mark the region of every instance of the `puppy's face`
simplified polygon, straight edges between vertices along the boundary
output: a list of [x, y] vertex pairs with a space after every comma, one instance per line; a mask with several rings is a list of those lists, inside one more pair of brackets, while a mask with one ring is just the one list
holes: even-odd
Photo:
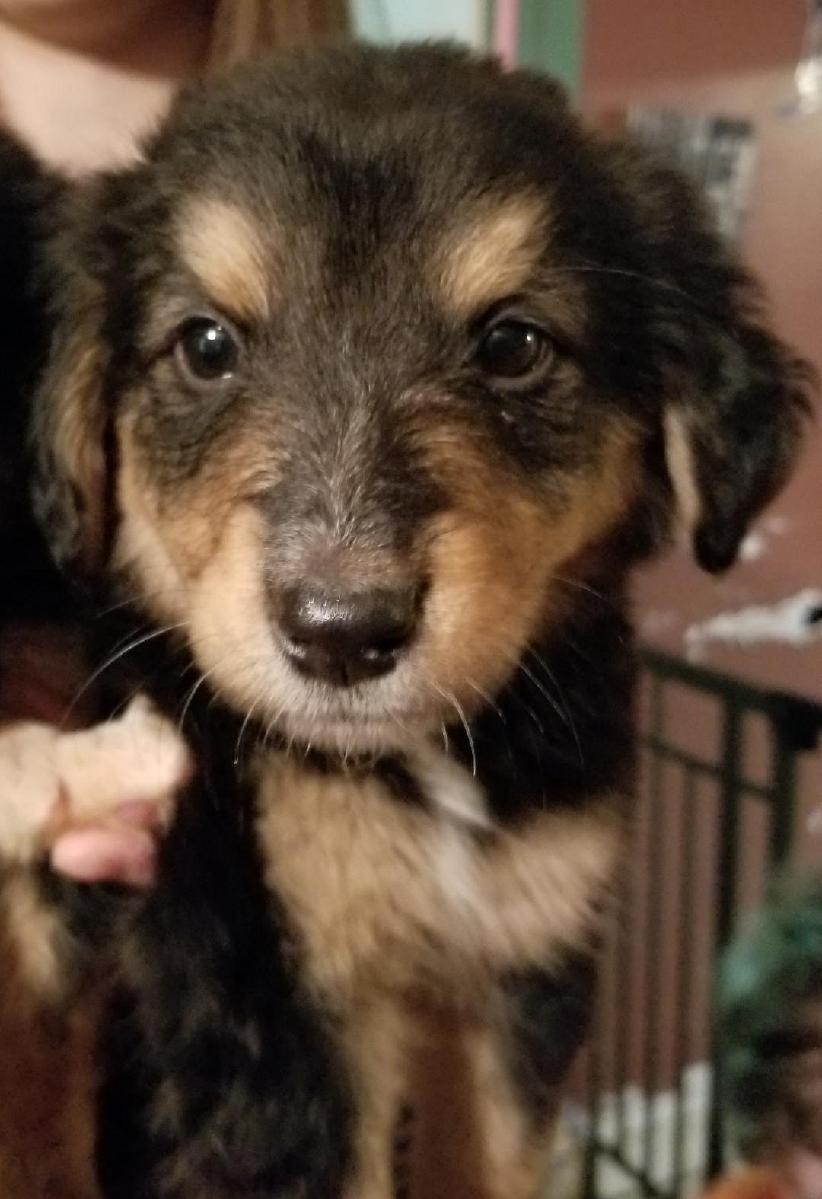
[[[579, 585], [619, 528], [642, 523], [677, 487], [697, 531], [723, 565], [749, 514], [773, 489], [795, 438], [797, 398], [788, 399], [788, 359], [761, 330], [780, 448], [762, 451], [720, 532], [692, 446], [703, 424], [715, 446], [725, 435], [685, 405], [693, 384], [679, 362], [679, 408], [665, 405], [687, 320], [715, 388], [727, 384], [725, 356], [750, 371], [742, 340], [701, 326], [720, 272], [727, 295], [741, 282], [709, 239], [703, 279], [670, 281], [648, 245], [661, 236], [632, 193], [631, 170], [584, 139], [551, 87], [438, 51], [355, 51], [280, 61], [186, 98], [136, 171], [102, 183], [77, 202], [76, 227], [95, 230], [93, 253], [86, 244], [78, 282], [76, 231], [66, 292], [75, 292], [74, 331], [57, 342], [49, 387], [61, 397], [47, 422], [49, 446], [83, 507], [74, 511], [74, 551], [110, 571], [154, 618], [179, 628], [211, 685], [239, 709], [299, 740], [351, 750], [384, 746], [472, 714], [519, 668], [526, 652], [565, 620]], [[684, 314], [672, 315], [676, 292], [685, 294]]]
[[[584, 331], [585, 300], [575, 277], [554, 276], [549, 198], [524, 182], [442, 168], [439, 153], [388, 144], [369, 154], [311, 143], [306, 136], [284, 164], [274, 148], [260, 165], [261, 181], [249, 179], [250, 148], [175, 197], [157, 230], [168, 246], [168, 261], [141, 297], [134, 361], [116, 413], [118, 526], [114, 559], [161, 620], [184, 623], [199, 665], [231, 701], [314, 743], [376, 744], [472, 710], [484, 694], [493, 693], [562, 605], [574, 557], [626, 513], [636, 480], [637, 433], [627, 415], [597, 398], [573, 352]], [[225, 169], [240, 185], [226, 188]]]

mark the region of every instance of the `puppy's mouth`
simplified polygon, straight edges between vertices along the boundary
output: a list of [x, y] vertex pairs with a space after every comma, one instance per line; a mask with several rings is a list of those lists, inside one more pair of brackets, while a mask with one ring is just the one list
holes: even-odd
[[416, 729], [407, 721], [384, 720], [360, 721], [327, 721], [319, 720], [305, 721], [292, 717], [282, 720], [282, 731], [290, 744], [295, 744], [308, 749], [315, 748], [338, 753], [346, 757], [359, 754], [374, 754], [395, 752], [410, 747], [424, 737], [427, 731], [421, 723]]
[[[396, 703], [368, 693], [373, 689], [367, 685], [357, 689], [357, 693], [335, 695], [323, 688], [311, 688], [308, 695], [294, 695], [292, 703], [285, 705], [276, 720], [276, 728], [288, 741], [304, 746], [347, 754], [388, 752], [409, 747], [441, 727], [442, 715], [438, 708]], [[383, 689], [372, 687], [376, 693]]]

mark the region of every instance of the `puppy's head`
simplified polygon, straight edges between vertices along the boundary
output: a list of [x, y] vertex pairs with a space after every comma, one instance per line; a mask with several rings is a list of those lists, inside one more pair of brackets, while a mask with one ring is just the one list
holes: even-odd
[[286, 57], [187, 94], [135, 170], [97, 182], [75, 196], [54, 249], [59, 282], [52, 363], [41, 391], [42, 511], [58, 555], [93, 575], [114, 575], [154, 618], [181, 628], [201, 669], [232, 704], [317, 745], [377, 746], [475, 709], [511, 675], [525, 649], [566, 619], [576, 584], [618, 543], [621, 563], [646, 551], [676, 509], [692, 530], [698, 558], [710, 570], [729, 565], [749, 519], [778, 488], [793, 455], [803, 403], [794, 363], [761, 325], [749, 285], [708, 231], [686, 188], [627, 149], [608, 149], [581, 132], [551, 83], [429, 47], [396, 51], [352, 50]]

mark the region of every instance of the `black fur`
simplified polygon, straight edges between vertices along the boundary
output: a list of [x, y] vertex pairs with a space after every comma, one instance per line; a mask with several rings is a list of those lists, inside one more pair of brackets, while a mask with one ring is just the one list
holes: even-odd
[[504, 979], [505, 1013], [504, 1035], [512, 1078], [537, 1135], [555, 1112], [561, 1095], [561, 1086], [588, 1027], [593, 1008], [595, 969], [593, 956], [580, 953], [568, 961], [562, 969], [551, 971], [534, 970]]
[[[582, 133], [554, 85], [440, 48], [361, 50], [287, 56], [188, 92], [135, 169], [103, 178], [57, 203], [45, 270], [56, 331], [40, 392], [34, 442], [39, 457], [38, 510], [56, 559], [87, 586], [92, 611], [122, 605], [95, 628], [105, 650], [158, 618], [134, 577], [108, 569], [126, 514], [118, 509], [118, 427], [130, 414], [137, 448], [169, 519], [241, 429], [278, 464], [253, 495], [265, 527], [261, 568], [269, 588], [267, 618], [276, 623], [279, 581], [297, 568], [312, 529], [334, 527], [344, 547], [385, 556], [425, 592], [425, 531], [450, 506], [449, 487], [426, 460], [425, 438], [442, 427], [456, 450], [484, 463], [495, 484], [554, 510], [568, 482], [598, 464], [609, 428], [636, 431], [638, 487], [616, 527], [578, 548], [563, 616], [538, 627], [505, 681], [468, 720], [449, 715], [444, 735], [452, 757], [474, 775], [499, 830], [517, 833], [549, 810], [573, 817], [607, 795], [620, 810], [630, 784], [633, 663], [624, 599], [626, 571], [668, 538], [673, 495], [663, 451], [663, 410], [676, 407], [690, 436], [701, 507], [695, 538], [697, 558], [710, 570], [728, 566], [750, 519], [781, 484], [793, 457], [806, 404], [804, 370], [763, 326], [755, 289], [716, 239], [686, 186], [629, 148], [611, 148]], [[181, 724], [201, 766], [165, 847], [161, 883], [124, 935], [129, 965], [109, 1028], [100, 1145], [103, 1181], [111, 1199], [193, 1199], [209, 1180], [229, 1199], [338, 1197], [352, 1167], [358, 1096], [342, 1059], [333, 997], [312, 994], [305, 977], [306, 949], [276, 888], [262, 885], [239, 713], [222, 710], [212, 678], [186, 706], [186, 688], [196, 677], [186, 636], [172, 633], [127, 655], [133, 681]], [[266, 322], [241, 329], [245, 357], [225, 388], [199, 389], [174, 366], [175, 330], [158, 329], [154, 311], [185, 294], [184, 317], [203, 304], [178, 258], [173, 226], [182, 199], [200, 194], [247, 206], [258, 226], [284, 235], [278, 284], [285, 299]], [[525, 294], [506, 297], [506, 310], [545, 325], [554, 369], [518, 388], [495, 383], [476, 368], [476, 347], [494, 312], [458, 317], [437, 300], [428, 258], [442, 231], [486, 200], [543, 195], [551, 212], [550, 234]], [[511, 1017], [500, 1042], [522, 1102], [535, 1122], [545, 1117], [586, 1022], [591, 966], [581, 949], [579, 961], [553, 973], [528, 965], [497, 980]], [[74, 399], [70, 415], [97, 456], [85, 477], [60, 446], [61, 401], [79, 349], [97, 353], [95, 381]], [[394, 745], [376, 768], [390, 802], [435, 811], [435, 802]], [[290, 744], [261, 714], [248, 721], [247, 746]], [[304, 746], [308, 774], [342, 766]], [[494, 828], [472, 848], [480, 855], [494, 849]]]
[[[134, 380], [143, 379], [161, 347], [135, 341], [151, 290], [176, 271], [168, 238], [157, 237], [182, 189], [191, 187], [240, 201], [248, 194], [264, 194], [267, 213], [299, 230], [294, 245], [308, 262], [324, 244], [326, 281], [323, 294], [300, 294], [298, 276], [286, 323], [284, 313], [256, 349], [252, 387], [273, 386], [299, 445], [291, 474], [268, 498], [285, 543], [289, 529], [323, 506], [321, 447], [329, 445], [358, 408], [345, 374], [350, 364], [315, 351], [327, 338], [342, 338], [356, 356], [359, 394], [380, 395], [384, 407], [368, 415], [379, 460], [362, 447], [347, 465], [352, 484], [370, 471], [370, 507], [359, 514], [363, 526], [376, 538], [410, 536], [409, 523], [424, 519], [440, 499], [417, 470], [408, 438], [410, 415], [391, 401], [410, 384], [435, 379], [450, 391], [449, 403], [475, 434], [481, 433], [502, 450], [502, 463], [527, 476], [590, 461], [604, 415], [615, 408], [646, 425], [651, 438], [666, 400], [681, 409], [692, 432], [703, 513], [696, 532], [696, 555], [709, 570], [725, 569], [732, 560], [746, 523], [780, 486], [795, 450], [805, 407], [806, 371], [764, 327], [757, 289], [707, 227], [707, 219], [688, 186], [629, 147], [585, 137], [554, 86], [526, 73], [502, 77], [490, 63], [468, 62], [456, 50], [402, 49], [387, 57], [375, 49], [289, 56], [228, 78], [221, 86], [192, 89], [148, 151], [148, 167], [103, 181], [71, 215], [74, 239], [64, 244], [67, 287], [57, 292], [55, 318], [69, 305], [76, 322], [100, 286], [106, 299], [105, 342], [112, 348], [105, 393], [110, 401]], [[548, 400], [530, 390], [505, 397], [509, 418], [462, 368], [466, 332], [432, 310], [430, 297], [408, 283], [417, 248], [468, 198], [528, 188], [551, 195], [554, 215], [547, 278], [561, 296], [565, 282], [581, 288], [586, 308], [584, 323], [552, 330], [564, 354]], [[236, 413], [237, 396], [204, 402], [202, 395], [179, 395], [176, 405], [145, 414], [139, 427], [170, 487], [195, 473]], [[72, 511], [52, 490], [63, 485], [59, 464], [44, 464], [41, 504], [52, 528]], [[660, 509], [646, 517], [660, 532], [668, 524]], [[166, 383], [158, 366], [150, 378], [157, 397]], [[446, 102], [442, 72], [451, 72], [452, 85]], [[260, 158], [260, 137], [269, 137], [268, 157]], [[374, 256], [371, 275], [360, 264]]]
[[31, 464], [28, 448], [29, 401], [37, 373], [42, 366], [48, 343], [48, 332], [44, 317], [47, 286], [38, 269], [38, 249], [45, 233], [41, 219], [55, 202], [59, 184], [47, 177], [32, 157], [10, 136], [0, 131], [0, 352], [4, 369], [0, 389], [0, 562], [0, 620], [65, 616], [69, 593], [55, 567], [45, 540], [34, 520], [31, 505]]
[[631, 792], [634, 761], [634, 668], [632, 631], [611, 598], [593, 595], [577, 604], [577, 620], [559, 638], [546, 640], [526, 653], [515, 676], [495, 699], [495, 707], [486, 709], [472, 722], [470, 743], [461, 725], [452, 730], [457, 755], [472, 770], [474, 762], [497, 821], [503, 826], [514, 825], [545, 806], [579, 808], [610, 786], [626, 796]]
[[[105, 1193], [121, 1199], [154, 1199], [154, 1195], [192, 1196], [212, 1188], [222, 1195], [254, 1199], [277, 1195], [322, 1199], [337, 1192], [350, 1167], [350, 1140], [355, 1102], [335, 1047], [333, 1021], [302, 988], [299, 975], [299, 951], [286, 913], [261, 883], [257, 849], [235, 783], [210, 770], [203, 755], [204, 779], [183, 795], [177, 819], [164, 848], [161, 880], [133, 929], [133, 953], [146, 956], [140, 993], [120, 992], [105, 1037], [105, 1054], [110, 1066], [100, 1098], [100, 1176]], [[187, 1168], [184, 1184], [162, 1184], [167, 1160], [182, 1149]], [[151, 1112], [161, 1089], [173, 1113], [159, 1120]]]

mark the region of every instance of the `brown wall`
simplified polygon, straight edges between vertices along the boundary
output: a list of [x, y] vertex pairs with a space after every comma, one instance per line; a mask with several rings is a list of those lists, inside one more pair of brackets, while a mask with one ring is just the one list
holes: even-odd
[[644, 94], [654, 87], [771, 69], [778, 64], [790, 65], [796, 60], [804, 19], [804, 0], [587, 0], [587, 31], [583, 67], [583, 85], [587, 99], [595, 102], [621, 100], [628, 94]]
[[[786, 120], [777, 111], [792, 92], [792, 71], [798, 55], [805, 13], [804, 0], [588, 0], [588, 30], [583, 72], [583, 107], [595, 121], [633, 102], [750, 117], [756, 124], [759, 152], [751, 214], [743, 246], [746, 257], [765, 282], [780, 332], [822, 367], [822, 114]], [[822, 438], [816, 431], [795, 481], [771, 511], [784, 518], [784, 529], [767, 537], [766, 551], [759, 560], [741, 564], [718, 582], [699, 575], [682, 553], [676, 553], [639, 583], [640, 625], [647, 637], [681, 653], [685, 627], [717, 612], [778, 600], [809, 586], [822, 589]], [[822, 643], [795, 649], [782, 645], [742, 650], [712, 644], [703, 659], [707, 664], [822, 698]]]

